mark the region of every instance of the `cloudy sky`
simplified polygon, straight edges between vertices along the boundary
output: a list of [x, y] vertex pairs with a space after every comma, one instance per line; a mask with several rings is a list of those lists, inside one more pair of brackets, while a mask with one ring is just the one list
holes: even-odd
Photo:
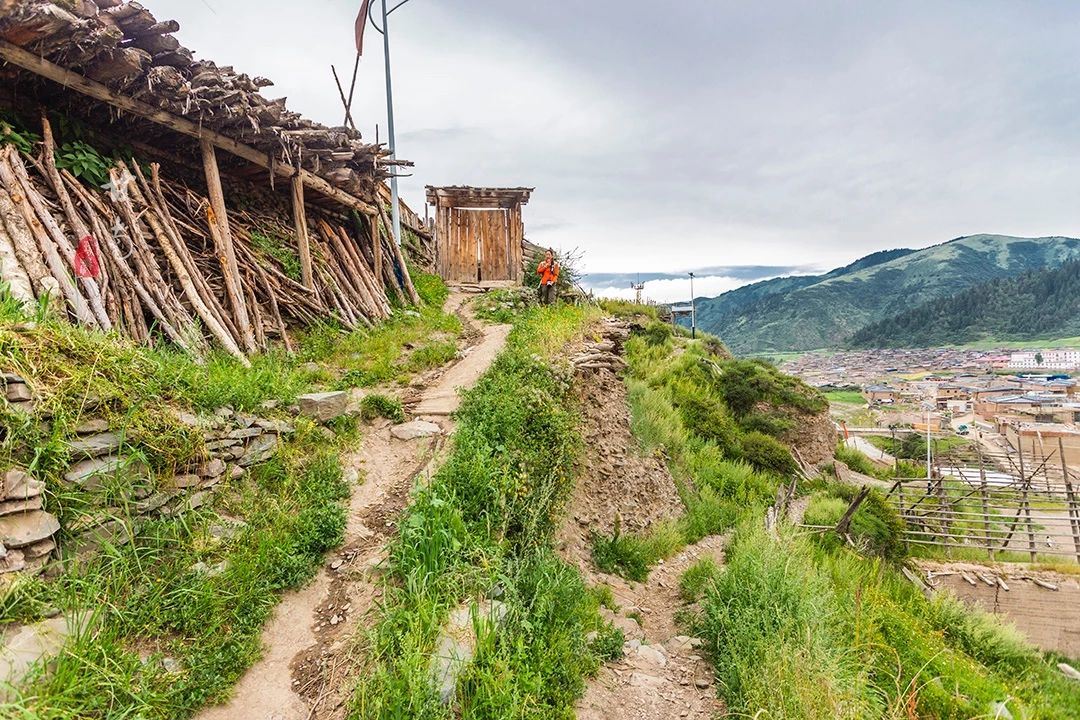
[[[584, 268], [592, 273], [673, 274], [649, 282], [653, 295], [680, 296], [682, 271], [734, 267], [728, 274], [707, 273], [698, 295], [714, 294], [757, 277], [832, 268], [877, 249], [924, 246], [980, 231], [1027, 236], [1080, 233], [1080, 3], [1066, 1], [918, 0], [867, 2], [863, 0], [724, 0], [543, 2], [539, 0], [412, 0], [391, 18], [398, 155], [416, 161], [415, 175], [402, 183], [404, 198], [421, 210], [424, 184], [524, 185], [537, 187], [525, 215], [527, 235], [537, 243], [584, 251]], [[201, 55], [274, 80], [269, 97], [288, 96], [290, 107], [325, 123], [341, 124], [343, 117], [329, 65], [352, 72], [352, 25], [360, 0], [148, 0], [156, 15], [180, 20], [182, 41]], [[381, 39], [370, 27], [358, 81], [356, 118], [367, 139], [386, 138]]]

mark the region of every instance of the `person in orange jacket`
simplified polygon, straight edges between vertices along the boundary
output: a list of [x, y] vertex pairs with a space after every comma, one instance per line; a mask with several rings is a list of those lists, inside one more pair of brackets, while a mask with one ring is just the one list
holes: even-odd
[[546, 252], [544, 260], [537, 266], [537, 271], [541, 278], [539, 290], [540, 299], [542, 304], [550, 305], [556, 300], [556, 287], [561, 267], [555, 259], [553, 250], [549, 248]]

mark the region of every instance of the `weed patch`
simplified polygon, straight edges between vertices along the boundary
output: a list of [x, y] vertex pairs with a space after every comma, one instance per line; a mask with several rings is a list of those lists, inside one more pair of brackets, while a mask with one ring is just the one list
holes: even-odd
[[450, 456], [406, 512], [399, 535], [390, 548], [390, 575], [383, 616], [371, 641], [376, 667], [356, 688], [351, 715], [364, 718], [445, 717], [448, 711], [435, 701], [427, 669], [433, 642], [449, 610], [461, 601], [490, 595], [507, 604], [508, 612], [501, 630], [481, 637], [475, 659], [457, 683], [458, 704], [461, 718], [525, 717], [536, 718], [569, 717], [585, 675], [596, 670], [600, 661], [585, 639], [588, 632], [601, 631], [597, 595], [586, 590], [578, 572], [556, 557], [551, 546], [563, 506], [573, 487], [573, 461], [579, 444], [568, 371], [552, 365], [553, 354], [581, 331], [593, 312], [582, 307], [531, 308], [518, 315], [506, 347], [486, 374], [463, 398]]

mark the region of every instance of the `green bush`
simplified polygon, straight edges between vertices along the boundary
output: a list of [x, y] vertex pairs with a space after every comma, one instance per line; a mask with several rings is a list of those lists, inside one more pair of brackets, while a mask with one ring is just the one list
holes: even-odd
[[[903, 540], [905, 527], [902, 520], [876, 489], [871, 489], [870, 494], [865, 498], [852, 518], [849, 534], [860, 548], [889, 560], [895, 561], [905, 557], [906, 550]], [[811, 499], [804, 514], [803, 522], [809, 525], [834, 527], [845, 513], [858, 489], [853, 486], [835, 484], [830, 486], [828, 492], [815, 494]], [[835, 533], [827, 532], [819, 536], [820, 540], [835, 549], [842, 545], [842, 539]]]
[[798, 472], [798, 467], [789, 449], [775, 438], [760, 432], [753, 431], [745, 434], [742, 440], [742, 458], [749, 463], [760, 470], [774, 473], [782, 477], [788, 477]]
[[650, 321], [639, 333], [645, 340], [649, 346], [659, 346], [663, 345], [673, 337], [674, 333], [672, 328], [669, 324], [658, 321]]
[[620, 660], [624, 656], [623, 646], [625, 642], [625, 636], [622, 630], [609, 623], [602, 626], [590, 643], [590, 650], [600, 661], [609, 662]]
[[722, 571], [720, 565], [711, 557], [705, 557], [699, 559], [684, 572], [680, 578], [680, 593], [684, 601], [688, 603], [697, 602]]
[[592, 533], [593, 560], [597, 567], [604, 572], [618, 575], [636, 581], [643, 581], [647, 578], [650, 567], [658, 560], [668, 556], [683, 544], [678, 527], [675, 523], [661, 523], [653, 526], [647, 534], [623, 534], [617, 526], [611, 536]]
[[703, 611], [695, 629], [712, 655], [721, 693], [732, 713], [752, 715], [763, 708], [772, 717], [799, 718], [862, 718], [871, 716], [870, 694], [857, 669], [846, 660], [844, 650], [831, 644], [829, 622], [834, 613], [827, 581], [813, 571], [813, 561], [803, 546], [786, 541], [772, 542], [756, 524], [741, 526], [728, 552], [727, 566], [706, 589]]
[[405, 414], [400, 400], [382, 394], [374, 393], [363, 396], [360, 405], [361, 419], [369, 421], [377, 417], [383, 417], [396, 424], [405, 423]]

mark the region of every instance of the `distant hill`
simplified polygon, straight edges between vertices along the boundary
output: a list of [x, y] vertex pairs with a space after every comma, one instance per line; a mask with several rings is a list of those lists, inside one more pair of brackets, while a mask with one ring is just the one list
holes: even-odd
[[1080, 257], [1080, 239], [1061, 237], [1025, 238], [996, 235], [976, 235], [956, 239], [921, 250], [899, 249], [874, 253], [823, 275], [784, 277], [748, 285], [715, 298], [697, 300], [698, 326], [721, 337], [734, 352], [741, 354], [840, 347], [862, 328], [938, 298], [951, 296], [974, 285], [1050, 267]]
[[1080, 336], [1080, 260], [1074, 260], [1055, 268], [1028, 272], [1014, 278], [993, 280], [979, 284], [944, 299], [933, 300], [863, 328], [854, 334], [848, 344], [853, 347], [924, 347], [989, 339], [1024, 340]]

